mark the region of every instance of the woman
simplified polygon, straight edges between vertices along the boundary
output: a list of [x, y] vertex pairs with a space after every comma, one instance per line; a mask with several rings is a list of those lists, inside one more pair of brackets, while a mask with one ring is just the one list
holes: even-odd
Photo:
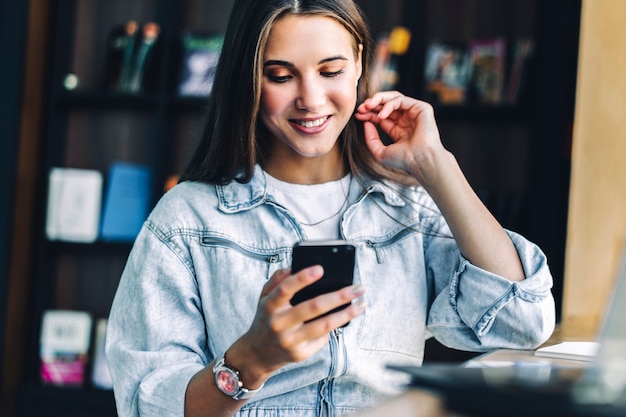
[[[500, 226], [472, 191], [453, 156], [442, 146], [431, 106], [396, 92], [369, 93], [371, 42], [364, 19], [352, 0], [236, 0], [209, 102], [208, 122], [201, 143], [179, 184], [162, 198], [143, 227], [125, 269], [111, 311], [107, 339], [107, 355], [114, 382], [118, 413], [122, 416], [182, 415], [191, 416], [291, 416], [344, 415], [376, 404], [402, 390], [407, 377], [384, 369], [388, 363], [421, 364], [428, 333], [452, 348], [480, 351], [501, 347], [531, 349], [547, 339], [554, 327], [554, 302], [550, 293], [552, 279], [543, 254], [534, 244]], [[357, 246], [354, 285], [293, 306], [289, 303], [295, 293], [323, 276], [322, 267], [314, 266], [290, 275], [291, 246], [302, 239], [344, 238]], [[377, 129], [384, 131], [394, 143], [384, 146]], [[348, 308], [317, 318], [348, 302]]]

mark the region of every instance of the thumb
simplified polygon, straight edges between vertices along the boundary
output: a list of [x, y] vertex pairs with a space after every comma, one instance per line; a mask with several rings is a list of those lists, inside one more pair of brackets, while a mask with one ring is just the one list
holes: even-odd
[[371, 122], [364, 122], [364, 135], [366, 144], [368, 148], [376, 160], [383, 160], [382, 156], [386, 148], [380, 137], [379, 133], [375, 125]]

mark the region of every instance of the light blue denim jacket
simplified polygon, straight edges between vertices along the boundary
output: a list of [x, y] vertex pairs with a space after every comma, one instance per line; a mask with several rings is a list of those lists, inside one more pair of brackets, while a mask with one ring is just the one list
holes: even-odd
[[[450, 347], [483, 352], [494, 348], [533, 348], [547, 339], [555, 325], [554, 301], [550, 291], [553, 280], [541, 249], [513, 232], [509, 232], [526, 272], [526, 280], [514, 283], [478, 268], [464, 259], [432, 200], [421, 187], [400, 191], [380, 183], [361, 179], [364, 186], [358, 200], [347, 209], [341, 221], [341, 236], [357, 246], [355, 281], [364, 285], [368, 309], [343, 329], [333, 332], [327, 346], [305, 361], [284, 367], [267, 381], [263, 390], [245, 404], [238, 415], [288, 417], [344, 415], [372, 406], [404, 390], [407, 376], [384, 368], [388, 364], [422, 364], [425, 339], [431, 334]], [[292, 244], [307, 237], [295, 218], [267, 194], [259, 167], [250, 183], [217, 186], [185, 181], [166, 193], [150, 215], [134, 245], [122, 276], [109, 319], [106, 350], [120, 416], [183, 416], [185, 392], [189, 379], [248, 330], [255, 314], [262, 287], [277, 269], [290, 267]]]

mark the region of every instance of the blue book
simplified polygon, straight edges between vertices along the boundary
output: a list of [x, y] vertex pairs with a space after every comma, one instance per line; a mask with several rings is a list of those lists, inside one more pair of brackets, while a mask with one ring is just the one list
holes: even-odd
[[114, 241], [134, 241], [148, 215], [151, 202], [152, 186], [152, 172], [150, 168], [145, 166], [121, 162], [116, 162], [110, 167], [105, 197], [100, 234], [101, 240]]

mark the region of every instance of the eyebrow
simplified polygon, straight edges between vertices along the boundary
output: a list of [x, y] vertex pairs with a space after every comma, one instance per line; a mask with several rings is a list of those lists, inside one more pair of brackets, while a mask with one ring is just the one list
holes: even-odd
[[[270, 66], [277, 66], [294, 67], [296, 66], [292, 63], [287, 61], [279, 60], [269, 60], [265, 62], [264, 62], [263, 66], [265, 67]], [[345, 56], [341, 55], [335, 55], [337, 56], [332, 56], [324, 59], [318, 62], [318, 64], [322, 64], [333, 61], [340, 60], [348, 61], [348, 60]]]

